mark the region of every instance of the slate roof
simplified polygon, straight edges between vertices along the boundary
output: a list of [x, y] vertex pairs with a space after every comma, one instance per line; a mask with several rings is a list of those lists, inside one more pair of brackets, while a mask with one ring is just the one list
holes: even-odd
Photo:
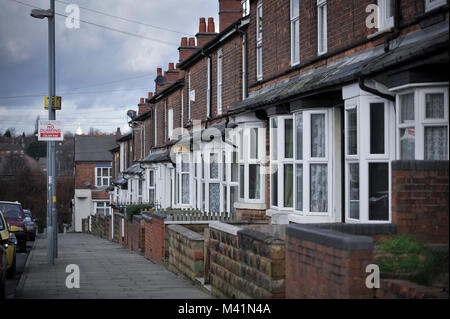
[[169, 162], [170, 160], [170, 155], [169, 150], [162, 150], [164, 151], [160, 151], [154, 152], [149, 155], [140, 161], [140, 162], [145, 163], [152, 163], [165, 162]]
[[384, 52], [384, 45], [375, 47], [312, 70], [306, 73], [290, 78], [249, 94], [247, 99], [234, 103], [228, 113], [234, 114], [249, 110], [253, 110], [261, 107], [280, 103], [313, 93], [315, 91], [352, 82], [363, 76], [372, 75], [389, 69], [402, 63], [418, 60], [435, 52], [445, 52], [448, 47], [449, 36], [448, 31], [448, 21], [435, 26], [420, 30], [393, 41], [389, 52]]
[[143, 173], [145, 169], [141, 167], [139, 163], [135, 163], [137, 164], [134, 164], [123, 171], [123, 174], [133, 174], [135, 175]]
[[80, 135], [75, 137], [75, 162], [112, 162], [112, 154], [108, 151], [116, 146], [116, 135]]
[[123, 177], [118, 177], [112, 181], [112, 184], [118, 186], [123, 185], [127, 183], [127, 179], [126, 179]]

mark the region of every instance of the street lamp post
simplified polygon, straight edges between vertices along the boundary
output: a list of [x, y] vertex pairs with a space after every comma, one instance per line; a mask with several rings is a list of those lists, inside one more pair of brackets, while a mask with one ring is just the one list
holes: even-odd
[[[56, 182], [55, 169], [56, 165], [55, 156], [55, 141], [47, 141], [47, 260], [49, 264], [53, 264], [54, 260], [57, 256], [57, 223], [56, 200]], [[49, 120], [56, 120], [56, 112], [54, 108], [55, 84], [55, 14], [55, 0], [50, 0], [50, 10], [32, 9], [31, 16], [40, 19], [48, 18], [48, 35], [49, 79], [49, 93], [48, 114]]]

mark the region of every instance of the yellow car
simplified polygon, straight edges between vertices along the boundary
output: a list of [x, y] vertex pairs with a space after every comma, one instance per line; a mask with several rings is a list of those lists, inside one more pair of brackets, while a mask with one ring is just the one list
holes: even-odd
[[6, 250], [7, 268], [6, 277], [11, 278], [14, 276], [16, 268], [16, 250], [17, 240], [13, 232], [20, 230], [15, 226], [9, 226], [6, 221], [2, 213], [0, 211], [0, 244], [4, 245]]

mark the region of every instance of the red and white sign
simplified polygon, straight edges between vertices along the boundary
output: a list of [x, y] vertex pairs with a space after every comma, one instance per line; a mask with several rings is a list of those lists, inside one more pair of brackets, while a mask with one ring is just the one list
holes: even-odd
[[39, 130], [38, 134], [38, 140], [41, 141], [63, 141], [63, 126], [62, 121], [52, 120], [40, 120], [38, 130]]

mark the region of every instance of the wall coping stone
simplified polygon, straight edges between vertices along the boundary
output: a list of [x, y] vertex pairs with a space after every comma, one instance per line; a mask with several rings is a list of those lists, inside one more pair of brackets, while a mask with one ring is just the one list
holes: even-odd
[[274, 237], [274, 236], [261, 232], [250, 229], [243, 229], [238, 231], [238, 235], [242, 235], [247, 236], [267, 244], [282, 244], [285, 242], [282, 240]]
[[124, 218], [124, 214], [120, 213], [115, 213], [115, 215], [120, 216], [118, 217]]
[[287, 225], [286, 232], [287, 236], [291, 236], [301, 240], [305, 240], [331, 247], [343, 250], [356, 251], [373, 251], [373, 240], [371, 237], [365, 236], [354, 235], [316, 227], [303, 225]]
[[151, 223], [152, 221], [152, 217], [150, 215], [144, 214], [143, 216], [142, 214], [142, 219], [144, 219], [146, 221]]
[[437, 161], [439, 160], [397, 160], [392, 162], [392, 170], [423, 171], [449, 171], [449, 161], [447, 160]]
[[340, 232], [356, 235], [380, 235], [397, 234], [397, 225], [394, 223], [319, 223], [308, 224], [308, 226], [320, 228], [327, 229], [335, 231]]
[[144, 217], [142, 215], [133, 215], [133, 220], [139, 221]]
[[240, 231], [243, 228], [220, 222], [214, 221], [215, 222], [211, 222], [209, 226], [214, 229], [228, 233], [233, 235], [237, 235], [239, 230]]
[[202, 235], [184, 227], [180, 225], [169, 225], [168, 228], [168, 230], [178, 233], [182, 236], [188, 238], [189, 240], [196, 241], [203, 241], [204, 239], [203, 235]]
[[164, 212], [160, 211], [155, 211], [152, 215], [152, 217], [156, 217], [155, 218], [163, 220], [167, 218], [167, 216]]

